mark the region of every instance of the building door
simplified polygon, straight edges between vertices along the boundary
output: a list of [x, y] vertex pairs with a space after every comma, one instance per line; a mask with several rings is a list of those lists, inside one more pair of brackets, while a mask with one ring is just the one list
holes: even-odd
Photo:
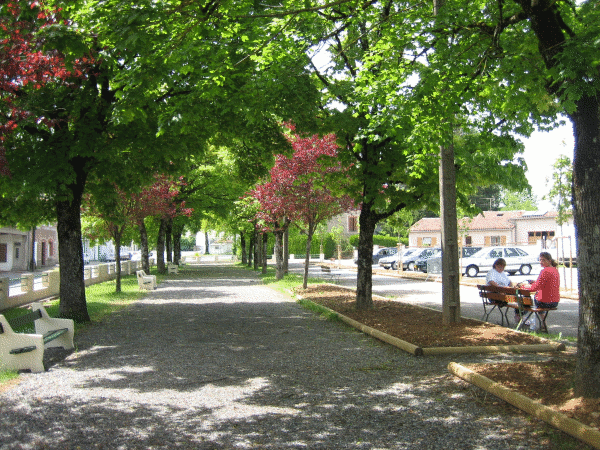
[[44, 266], [46, 265], [46, 242], [42, 242], [41, 249], [41, 265]]

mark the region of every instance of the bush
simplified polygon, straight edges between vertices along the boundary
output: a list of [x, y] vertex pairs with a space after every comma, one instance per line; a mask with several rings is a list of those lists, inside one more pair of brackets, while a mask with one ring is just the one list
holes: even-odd
[[[373, 244], [382, 247], [397, 247], [398, 243], [398, 239], [396, 237], [380, 235], [373, 235]], [[352, 246], [356, 248], [358, 247], [359, 235], [353, 235], [349, 237], [349, 242]]]

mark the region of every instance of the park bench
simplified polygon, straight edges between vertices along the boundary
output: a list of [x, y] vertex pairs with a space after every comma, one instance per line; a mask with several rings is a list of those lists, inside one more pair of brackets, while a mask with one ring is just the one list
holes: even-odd
[[178, 265], [174, 264], [170, 263], [172, 264], [167, 264], [167, 270], [168, 274], [178, 274]]
[[139, 289], [144, 289], [151, 290], [156, 289], [157, 284], [155, 275], [147, 275], [144, 270], [138, 270], [136, 272], [138, 283]]
[[340, 272], [333, 272], [330, 266], [322, 265], [320, 267], [321, 277], [325, 279], [327, 279], [335, 283], [335, 282], [339, 281], [340, 276]]
[[491, 313], [496, 309], [500, 312], [502, 326], [506, 320], [507, 327], [509, 325], [508, 314], [508, 310], [514, 310], [520, 319], [515, 328], [518, 330], [522, 329], [527, 322], [533, 315], [537, 318], [540, 324], [540, 331], [547, 333], [546, 319], [549, 312], [557, 309], [555, 308], [541, 308], [535, 307], [532, 298], [532, 294], [536, 291], [513, 287], [503, 287], [487, 285], [478, 285], [479, 293], [483, 303], [484, 312], [482, 320], [487, 321]]
[[[26, 314], [12, 319], [8, 321], [4, 315], [0, 315], [0, 370], [29, 370], [33, 372], [43, 372], [45, 368], [43, 362], [44, 349], [52, 347], [62, 347], [68, 350], [73, 349], [74, 323], [72, 319], [51, 318], [40, 303], [33, 303], [31, 306], [32, 310]], [[34, 323], [35, 333], [31, 334], [13, 331], [17, 329]]]

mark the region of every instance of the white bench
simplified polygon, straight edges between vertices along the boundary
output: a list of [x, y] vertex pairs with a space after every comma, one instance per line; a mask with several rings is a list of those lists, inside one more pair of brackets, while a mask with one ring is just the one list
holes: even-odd
[[145, 274], [144, 270], [138, 270], [136, 272], [138, 283], [139, 289], [144, 289], [151, 290], [156, 289], [157, 284], [155, 275], [149, 275]]
[[168, 274], [178, 274], [178, 265], [174, 264], [168, 264], [167, 267]]
[[[43, 362], [44, 349], [52, 347], [62, 347], [68, 350], [73, 349], [74, 323], [72, 319], [51, 318], [40, 303], [33, 303], [31, 312], [13, 319], [9, 322], [4, 316], [0, 314], [0, 370], [29, 370], [34, 373], [46, 371]], [[32, 323], [35, 325], [35, 334], [30, 334], [16, 332], [12, 329]]]

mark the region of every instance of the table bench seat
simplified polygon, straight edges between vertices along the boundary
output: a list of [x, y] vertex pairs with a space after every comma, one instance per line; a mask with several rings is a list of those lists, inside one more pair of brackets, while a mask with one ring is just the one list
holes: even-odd
[[487, 285], [478, 285], [479, 294], [482, 299], [484, 311], [482, 320], [487, 321], [492, 312], [496, 309], [500, 312], [502, 326], [505, 322], [509, 327], [508, 311], [513, 310], [517, 313], [519, 320], [515, 327], [517, 330], [521, 330], [532, 316], [536, 317], [540, 324], [540, 332], [548, 333], [546, 321], [549, 312], [558, 308], [539, 308], [534, 305], [532, 295], [535, 291], [521, 288], [511, 287], [503, 287]]

